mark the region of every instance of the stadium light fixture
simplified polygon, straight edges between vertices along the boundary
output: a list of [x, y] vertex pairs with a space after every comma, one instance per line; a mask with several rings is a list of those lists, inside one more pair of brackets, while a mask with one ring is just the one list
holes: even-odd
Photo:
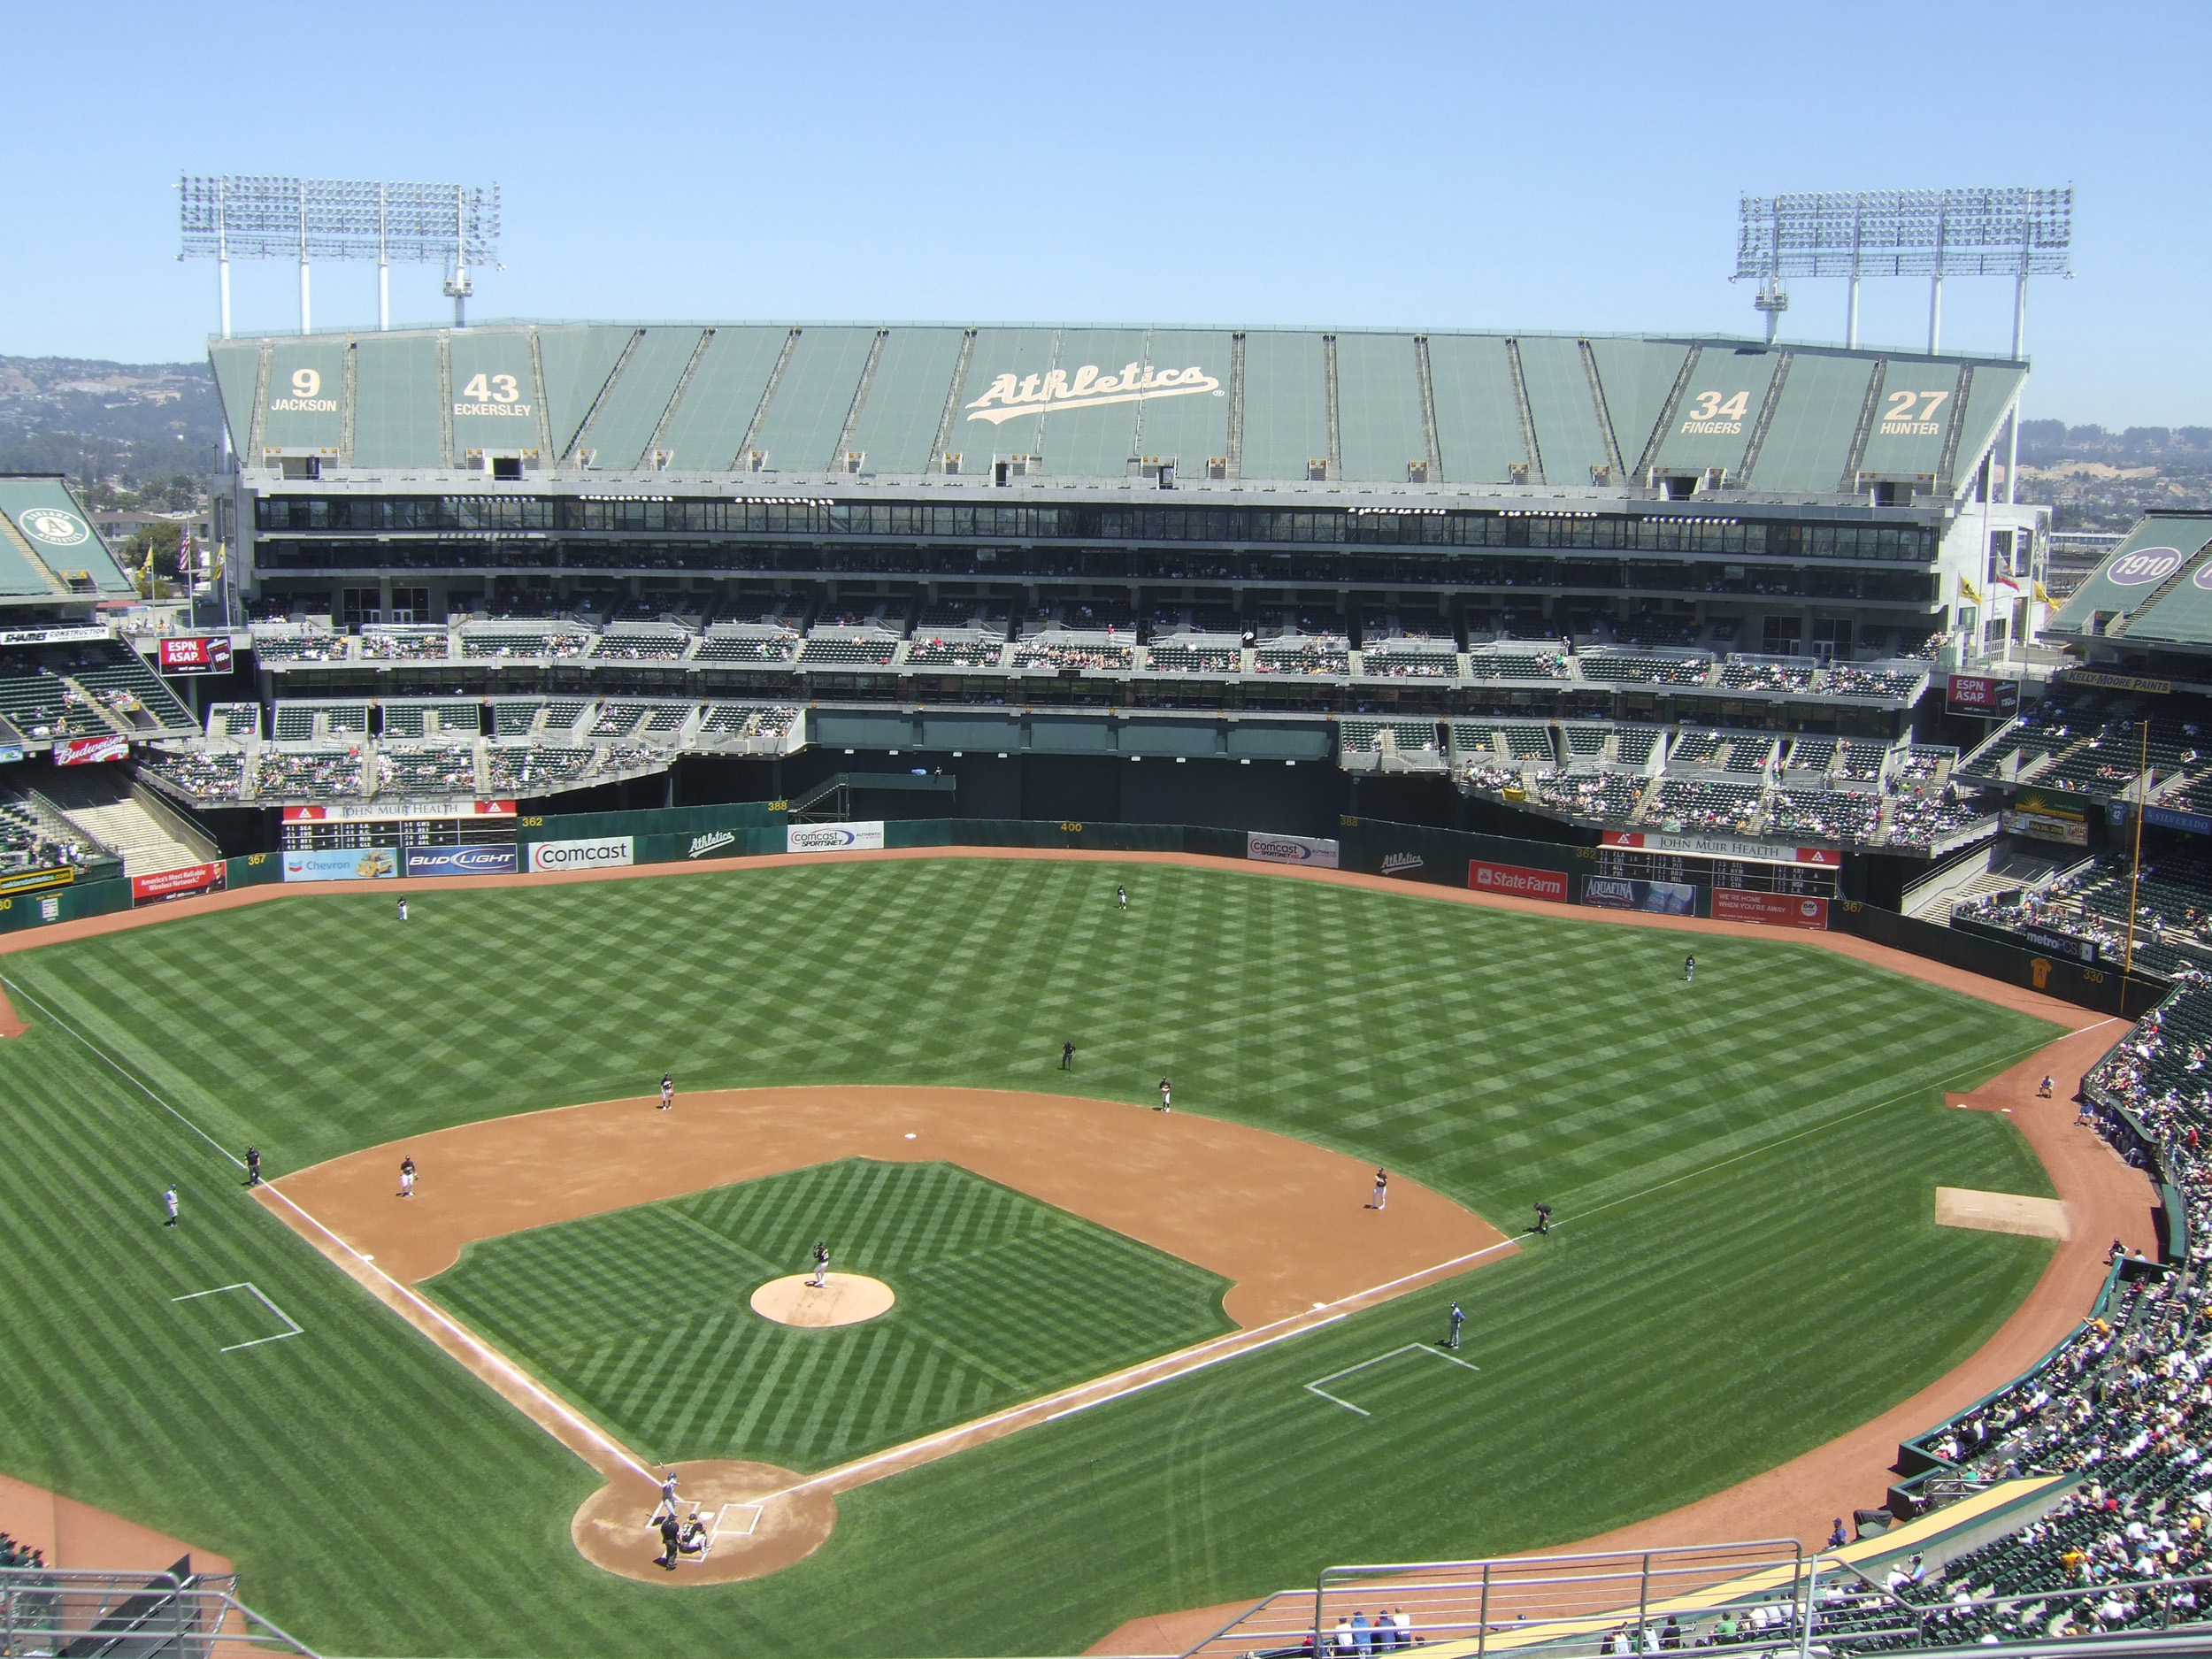
[[[1759, 282], [1754, 305], [1765, 315], [1767, 340], [1773, 342], [1791, 279], [1844, 278], [1848, 281], [1846, 346], [1858, 345], [1859, 285], [1863, 276], [1925, 276], [1930, 280], [1928, 353], [1939, 352], [1943, 280], [1947, 274], [2013, 277], [2015, 294], [2011, 357], [2024, 357], [2027, 280], [2033, 275], [2070, 276], [2073, 189], [2067, 186], [1793, 193], [1740, 197], [1737, 267], [1731, 280]], [[2016, 500], [2018, 411], [2012, 413], [2006, 500]]]
[[394, 262], [442, 264], [449, 271], [443, 289], [455, 303], [455, 326], [465, 326], [465, 302], [472, 291], [470, 269], [488, 264], [499, 269], [500, 187], [368, 180], [319, 180], [266, 175], [187, 175], [180, 179], [180, 259], [211, 257], [218, 264], [221, 334], [232, 334], [229, 273], [231, 258], [296, 258], [300, 266], [301, 334], [311, 333], [310, 265], [313, 258], [377, 262], [379, 268], [379, 327], [389, 329], [388, 267]]

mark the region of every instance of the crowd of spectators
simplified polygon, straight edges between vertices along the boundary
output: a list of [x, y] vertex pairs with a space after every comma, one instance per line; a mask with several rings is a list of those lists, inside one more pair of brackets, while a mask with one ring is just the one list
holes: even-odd
[[413, 634], [365, 632], [359, 636], [358, 657], [365, 661], [447, 661], [451, 655], [449, 634], [440, 632]]
[[238, 801], [243, 796], [247, 763], [243, 754], [234, 752], [187, 751], [157, 755], [150, 763], [152, 770], [181, 790], [199, 800], [211, 802]]
[[1872, 840], [1878, 830], [1884, 798], [1878, 795], [1838, 790], [1792, 791], [1778, 793], [1768, 810], [1767, 828], [1769, 834], [1801, 837], [1845, 844], [1863, 844]]
[[21, 1543], [4, 1531], [0, 1531], [0, 1568], [41, 1568], [46, 1564], [42, 1550]]
[[1406, 640], [1363, 649], [1361, 659], [1362, 673], [1367, 677], [1456, 679], [1458, 672], [1457, 655]]
[[565, 629], [524, 630], [503, 628], [494, 631], [464, 633], [461, 637], [462, 654], [465, 657], [498, 660], [574, 657], [583, 655], [596, 636], [584, 633]]
[[1533, 796], [1542, 803], [1578, 817], [1605, 822], [1624, 823], [1632, 814], [1641, 796], [1641, 779], [1615, 772], [1571, 772], [1552, 771], [1537, 774]]
[[449, 795], [473, 794], [477, 781], [474, 745], [466, 742], [446, 747], [427, 746], [417, 749], [380, 749], [376, 755], [377, 791], [400, 794], [433, 793]]
[[1891, 812], [1889, 839], [1893, 844], [1924, 846], [1971, 827], [1990, 817], [1988, 810], [1967, 798], [1955, 786], [1946, 785], [1940, 794], [1898, 796]]
[[910, 644], [906, 660], [907, 666], [960, 669], [983, 669], [997, 666], [1003, 651], [1003, 641], [996, 639], [949, 639], [932, 637], [917, 639]]
[[256, 774], [256, 794], [263, 799], [349, 797], [362, 794], [365, 763], [360, 749], [342, 750], [265, 750], [259, 756]]
[[1292, 641], [1279, 641], [1261, 647], [1255, 654], [1253, 670], [1256, 673], [1342, 676], [1349, 674], [1349, 645], [1340, 640], [1301, 638]]
[[1058, 642], [1032, 637], [1016, 646], [1013, 664], [1017, 669], [1071, 669], [1105, 672], [1125, 672], [1131, 667], [1133, 655], [1131, 645]]

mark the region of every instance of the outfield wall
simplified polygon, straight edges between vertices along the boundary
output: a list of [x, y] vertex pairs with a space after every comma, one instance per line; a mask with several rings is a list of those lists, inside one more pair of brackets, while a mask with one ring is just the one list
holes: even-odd
[[[1332, 838], [1283, 836], [1200, 826], [1064, 820], [938, 818], [870, 821], [871, 844], [893, 849], [963, 846], [1181, 853], [1323, 867], [1558, 902], [1570, 910], [1590, 907], [1838, 931], [2105, 1012], [2133, 1018], [2171, 988], [2162, 979], [2100, 967], [1841, 898], [1811, 902], [1798, 895], [1746, 892], [1699, 882], [1627, 881], [1594, 874], [1599, 849], [1346, 816]], [[792, 832], [856, 830], [861, 826], [790, 826], [780, 803], [741, 803], [695, 807], [526, 817], [518, 820], [518, 867], [522, 871], [660, 864], [783, 854]], [[0, 897], [0, 933], [92, 918], [159, 901], [125, 879], [77, 883], [44, 893]], [[267, 852], [229, 858], [198, 892], [283, 879], [285, 855]], [[558, 862], [562, 847], [579, 849], [570, 862]]]

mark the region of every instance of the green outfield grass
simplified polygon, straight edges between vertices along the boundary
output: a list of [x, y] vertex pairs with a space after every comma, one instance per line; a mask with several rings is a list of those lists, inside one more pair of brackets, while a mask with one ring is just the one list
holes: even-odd
[[[1575, 1540], [1710, 1493], [1827, 1439], [1909, 1394], [1987, 1338], [2048, 1260], [2046, 1242], [1932, 1226], [1934, 1185], [2047, 1194], [2040, 1170], [2008, 1123], [1941, 1103], [2056, 1034], [2044, 1024], [1784, 939], [1699, 938], [1697, 984], [1681, 984], [1682, 936], [1275, 878], [1152, 866], [953, 861], [841, 865], [419, 896], [403, 928], [384, 895], [285, 901], [13, 956], [0, 965], [34, 1031], [0, 1047], [0, 1467], [232, 1555], [253, 1601], [326, 1651], [359, 1655], [978, 1654], [1073, 1651], [1133, 1614], [1260, 1594], [1334, 1562], [1485, 1554]], [[1389, 1165], [1512, 1227], [1545, 1197], [1561, 1225], [1516, 1258], [1291, 1341], [843, 1495], [834, 1536], [807, 1563], [756, 1584], [674, 1592], [598, 1574], [568, 1544], [568, 1518], [597, 1479], [250, 1202], [232, 1164], [143, 1089], [234, 1152], [257, 1141], [273, 1174], [388, 1138], [502, 1112], [646, 1092], [670, 1066], [683, 1087], [849, 1080], [1071, 1090], [1142, 1102], [1166, 1071], [1183, 1109], [1263, 1125]], [[1450, 1297], [1466, 1304], [1471, 1373], [1399, 1359], [1354, 1383], [1361, 1418], [1302, 1385], [1440, 1331]], [[305, 1334], [224, 1355], [252, 1310], [172, 1297], [250, 1280]], [[158, 1193], [182, 1180], [185, 1225], [161, 1227]], [[1081, 1044], [1073, 1079], [1056, 1069], [1066, 1039]]]
[[[742, 1456], [810, 1472], [1233, 1330], [1220, 1304], [1230, 1280], [955, 1167], [850, 1159], [469, 1245], [460, 1263], [428, 1284], [434, 1295], [655, 1463]], [[883, 1279], [899, 1297], [888, 1314], [849, 1328], [803, 1331], [771, 1324], [749, 1311], [748, 1297], [759, 1284], [803, 1269], [818, 1236], [835, 1240], [834, 1269]]]

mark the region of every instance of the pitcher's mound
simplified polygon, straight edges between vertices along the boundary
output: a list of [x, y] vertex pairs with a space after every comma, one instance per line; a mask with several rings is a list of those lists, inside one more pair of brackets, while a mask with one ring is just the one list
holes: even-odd
[[831, 1272], [824, 1287], [814, 1287], [810, 1275], [795, 1275], [767, 1282], [756, 1290], [749, 1300], [752, 1310], [764, 1317], [787, 1325], [818, 1328], [843, 1325], [872, 1319], [888, 1310], [895, 1302], [895, 1292], [882, 1281], [865, 1276]]
[[680, 1463], [680, 1517], [699, 1517], [706, 1548], [680, 1557], [672, 1571], [657, 1564], [664, 1549], [662, 1536], [649, 1524], [659, 1496], [654, 1485], [640, 1477], [626, 1476], [588, 1497], [572, 1521], [572, 1538], [581, 1555], [604, 1571], [649, 1583], [682, 1585], [726, 1583], [762, 1577], [803, 1559], [825, 1541], [835, 1525], [835, 1499], [825, 1486], [802, 1487], [802, 1477], [774, 1466], [731, 1459]]

